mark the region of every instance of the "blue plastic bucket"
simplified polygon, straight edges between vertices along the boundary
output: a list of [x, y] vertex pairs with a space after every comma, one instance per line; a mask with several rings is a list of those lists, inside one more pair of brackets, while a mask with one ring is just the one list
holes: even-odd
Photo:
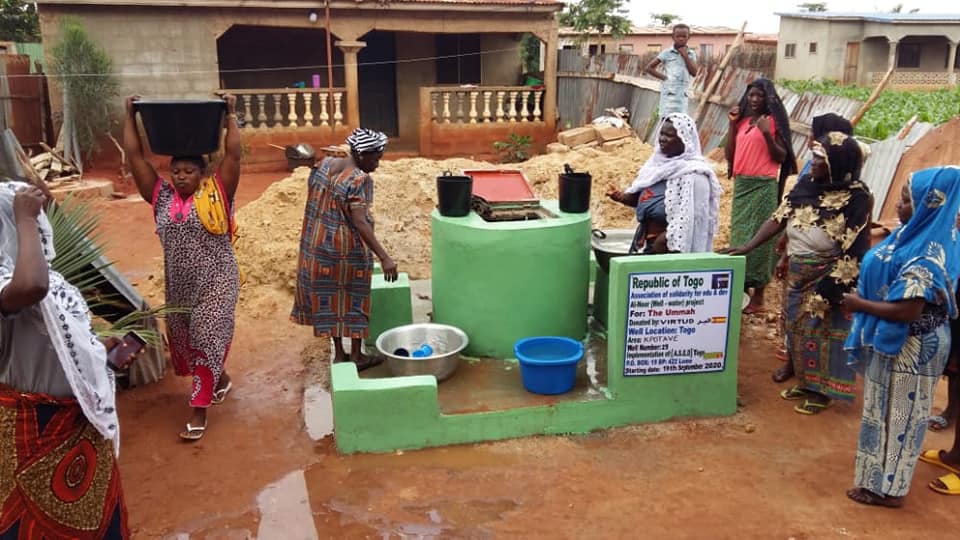
[[575, 383], [577, 364], [583, 357], [584, 352], [582, 343], [573, 339], [564, 337], [543, 336], [522, 339], [515, 343], [514, 352], [520, 364], [523, 386], [530, 392], [546, 395], [562, 394], [570, 391]]

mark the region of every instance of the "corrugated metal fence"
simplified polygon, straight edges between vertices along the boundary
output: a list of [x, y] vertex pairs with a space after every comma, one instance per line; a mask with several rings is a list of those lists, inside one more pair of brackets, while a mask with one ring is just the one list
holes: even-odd
[[[589, 123], [609, 108], [625, 106], [631, 111], [630, 124], [637, 133], [648, 140], [659, 102], [660, 81], [642, 76], [644, 65], [639, 55], [609, 54], [587, 57], [574, 50], [563, 50], [559, 57], [558, 106], [562, 128], [578, 127]], [[727, 111], [736, 104], [751, 81], [764, 76], [762, 71], [729, 68], [725, 71], [710, 101], [698, 127], [704, 154], [720, 146], [728, 129]], [[813, 116], [831, 112], [850, 118], [860, 109], [861, 102], [844, 98], [806, 93], [798, 94], [782, 88], [777, 88], [792, 122], [793, 148], [802, 162], [808, 155], [805, 143]], [[714, 66], [699, 73], [691, 86], [690, 113], [694, 117], [702, 93], [714, 74]]]

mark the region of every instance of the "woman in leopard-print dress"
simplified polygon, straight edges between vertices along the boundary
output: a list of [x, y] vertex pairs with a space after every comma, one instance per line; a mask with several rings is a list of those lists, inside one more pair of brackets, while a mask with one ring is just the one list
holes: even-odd
[[[168, 306], [187, 308], [188, 312], [168, 314], [166, 319], [171, 358], [176, 375], [192, 377], [192, 389], [189, 403], [194, 411], [180, 436], [186, 440], [196, 440], [202, 437], [207, 425], [207, 408], [222, 401], [233, 386], [224, 368], [234, 331], [234, 314], [239, 292], [240, 276], [232, 245], [232, 203], [239, 180], [241, 139], [234, 112], [235, 100], [234, 96], [225, 96], [228, 110], [224, 157], [212, 176], [205, 176], [206, 162], [202, 156], [177, 156], [170, 159], [170, 181], [161, 178], [145, 159], [133, 111], [134, 96], [127, 99], [127, 115], [124, 130], [124, 147], [140, 193], [153, 206], [157, 233], [163, 246], [166, 302]], [[207, 199], [222, 201], [226, 225], [222, 230], [210, 225]]]

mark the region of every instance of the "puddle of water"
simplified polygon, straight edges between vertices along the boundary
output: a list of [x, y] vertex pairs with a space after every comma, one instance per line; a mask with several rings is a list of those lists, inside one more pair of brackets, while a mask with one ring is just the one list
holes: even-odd
[[257, 502], [261, 516], [257, 536], [258, 540], [319, 540], [311, 509], [303, 471], [294, 471], [262, 491], [257, 497]]
[[313, 441], [318, 441], [333, 434], [334, 424], [332, 401], [330, 394], [317, 384], [304, 389], [304, 422], [309, 436]]

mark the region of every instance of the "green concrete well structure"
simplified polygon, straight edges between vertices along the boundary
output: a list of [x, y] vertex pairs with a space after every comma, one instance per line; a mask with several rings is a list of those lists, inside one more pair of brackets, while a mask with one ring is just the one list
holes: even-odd
[[[360, 379], [353, 362], [335, 364], [330, 368], [336, 444], [341, 453], [382, 452], [547, 434], [577, 434], [619, 425], [659, 422], [673, 418], [721, 416], [735, 414], [744, 266], [744, 258], [707, 254], [618, 257], [610, 261], [607, 319], [607, 386], [601, 399], [562, 401], [538, 406], [444, 415], [439, 407], [436, 378], [430, 376]], [[657, 358], [653, 352], [645, 362], [657, 368], [657, 373], [640, 375], [636, 351], [628, 358], [629, 341], [645, 335], [673, 337], [699, 328], [705, 333], [688, 334], [674, 356], [682, 357], [687, 347], [699, 349], [701, 361], [714, 363], [712, 372], [685, 372], [683, 358]], [[685, 302], [702, 300], [720, 305], [720, 309], [687, 316]], [[684, 285], [684, 279], [700, 283], [696, 288]], [[657, 316], [669, 309], [680, 314]]]
[[590, 242], [591, 222], [589, 213], [571, 214], [560, 212], [556, 201], [542, 201], [542, 206], [557, 217], [523, 221], [488, 222], [473, 212], [461, 218], [443, 217], [435, 209], [432, 216], [432, 287], [433, 317], [435, 322], [455, 326], [467, 333], [470, 342], [465, 354], [471, 356], [501, 358], [513, 357], [513, 344], [520, 339], [533, 336], [564, 336], [580, 340], [586, 335], [589, 280], [590, 276]]

